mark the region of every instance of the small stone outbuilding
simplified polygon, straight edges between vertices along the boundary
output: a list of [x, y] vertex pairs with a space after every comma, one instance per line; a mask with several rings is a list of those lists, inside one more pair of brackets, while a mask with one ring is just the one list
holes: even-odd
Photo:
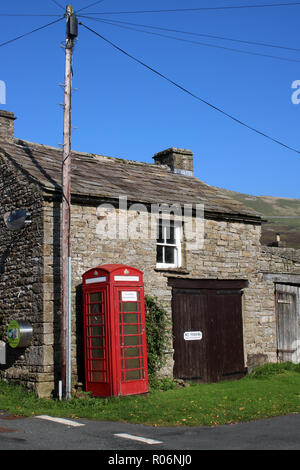
[[[261, 216], [193, 176], [193, 155], [190, 150], [171, 148], [155, 154], [153, 164], [72, 151], [71, 210], [72, 281], [72, 375], [73, 385], [84, 380], [81, 286], [83, 273], [91, 268], [111, 263], [120, 263], [136, 267], [144, 273], [145, 292], [158, 298], [172, 318], [172, 337], [166, 355], [167, 360], [161, 374], [187, 379], [210, 381], [239, 377], [261, 363], [282, 360], [300, 361], [299, 295], [300, 277], [300, 257], [297, 252], [261, 246]], [[62, 150], [14, 138], [14, 113], [0, 110], [0, 217], [0, 338], [6, 349], [0, 368], [0, 377], [23, 384], [42, 397], [57, 394], [61, 362], [60, 240]], [[7, 325], [12, 320], [27, 320], [33, 327], [32, 342], [27, 348], [13, 349], [6, 344]], [[18, 231], [9, 231], [2, 216], [22, 207], [30, 214], [30, 222]]]

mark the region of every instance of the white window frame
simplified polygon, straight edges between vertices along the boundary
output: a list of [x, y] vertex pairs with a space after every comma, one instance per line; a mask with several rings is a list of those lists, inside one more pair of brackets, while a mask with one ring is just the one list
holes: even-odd
[[[172, 220], [163, 221], [161, 218], [158, 222], [159, 225], [162, 225], [163, 237], [163, 243], [156, 241], [156, 246], [169, 247], [174, 247], [174, 263], [160, 262], [156, 262], [156, 268], [176, 268], [181, 266], [182, 258], [181, 246], [182, 232], [182, 227], [180, 223], [177, 223]], [[167, 234], [168, 224], [174, 224], [174, 235], [175, 243], [168, 243], [166, 236]], [[165, 251], [163, 248], [163, 261], [165, 256]]]

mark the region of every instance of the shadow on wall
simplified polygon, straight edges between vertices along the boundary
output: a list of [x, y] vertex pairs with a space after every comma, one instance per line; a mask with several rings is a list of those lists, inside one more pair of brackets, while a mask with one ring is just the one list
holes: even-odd
[[[54, 342], [53, 346], [54, 350], [54, 378], [55, 388], [54, 393], [58, 396], [58, 384], [61, 379], [61, 366], [62, 362], [61, 339], [61, 285], [60, 256], [60, 244], [61, 240], [60, 235], [61, 224], [60, 205], [60, 200], [58, 200], [53, 202], [53, 232], [52, 236], [53, 242], [53, 319], [53, 334]], [[85, 379], [84, 366], [84, 339], [83, 330], [82, 297], [82, 285], [77, 285], [75, 293], [75, 305], [72, 307], [75, 308], [75, 314], [76, 354], [76, 367], [77, 381], [83, 383]], [[76, 377], [73, 378], [72, 382], [76, 381]], [[74, 375], [75, 371], [72, 371], [72, 375]]]
[[[60, 268], [61, 242], [60, 238], [61, 224], [61, 187], [48, 173], [35, 158], [30, 149], [23, 141], [16, 141], [25, 148], [26, 153], [42, 176], [47, 179], [58, 193], [56, 198], [53, 202], [53, 231], [50, 238], [52, 256], [50, 270], [45, 274], [54, 280], [48, 280], [49, 292], [44, 291], [47, 295], [45, 302], [52, 303], [50, 310], [53, 314], [53, 356], [54, 394], [58, 396], [58, 384], [61, 379], [61, 367], [62, 363], [61, 342], [61, 277]], [[83, 334], [82, 301], [81, 286], [77, 286], [76, 291], [76, 364], [78, 377], [78, 381], [84, 382], [84, 361]], [[20, 231], [6, 240], [6, 246], [1, 246], [0, 259], [0, 279], [5, 274], [7, 263], [12, 255], [20, 236]], [[0, 370], [9, 368], [18, 361], [21, 365], [22, 356], [24, 355], [24, 350], [19, 349], [17, 350], [7, 347], [7, 364], [0, 366]], [[5, 151], [5, 156], [16, 169], [21, 173], [26, 173], [26, 177], [30, 183], [36, 185], [36, 180], [8, 154]], [[40, 297], [40, 303], [35, 305], [36, 313], [38, 314], [43, 312], [43, 306], [42, 297]], [[34, 203], [41, 194], [34, 193]], [[43, 275], [41, 266], [40, 281], [43, 282]], [[45, 239], [47, 234], [45, 234], [44, 240], [39, 242], [45, 244]], [[1, 328], [1, 318], [0, 320], [0, 330]]]
[[[24, 355], [26, 348], [11, 348], [6, 341], [6, 331], [4, 323], [4, 314], [0, 316], [0, 331], [0, 337], [2, 336], [5, 341], [6, 345], [6, 353], [5, 357], [6, 361], [5, 364], [0, 364], [0, 370], [4, 370], [8, 369], [14, 365], [18, 360], [23, 360]], [[0, 281], [6, 270], [7, 261], [9, 257], [12, 253], [17, 241], [20, 237], [20, 232], [13, 233], [9, 232], [12, 236], [10, 240], [7, 240], [8, 244], [4, 251], [1, 255], [0, 260]], [[3, 225], [4, 223], [2, 218]]]
[[26, 349], [25, 347], [23, 348], [11, 348], [7, 342], [6, 345], [6, 359], [5, 364], [0, 364], [0, 371], [5, 371], [5, 370], [10, 368], [18, 363], [21, 366], [24, 362], [24, 357]]
[[82, 283], [76, 287], [76, 298], [75, 302], [76, 314], [76, 362], [78, 378], [78, 382], [84, 384], [85, 382], [85, 374], [84, 351], [84, 338], [83, 315], [83, 308], [82, 287]]
[[54, 383], [55, 388], [54, 392], [57, 397], [58, 395], [58, 384], [61, 379], [61, 365], [62, 361], [61, 346], [61, 289], [60, 282], [61, 284], [60, 265], [60, 230], [61, 224], [60, 217], [60, 200], [58, 200], [53, 202], [53, 211], [52, 215], [53, 219], [53, 226], [52, 241], [53, 239], [52, 249], [53, 283], [52, 287], [53, 291], [53, 339]]

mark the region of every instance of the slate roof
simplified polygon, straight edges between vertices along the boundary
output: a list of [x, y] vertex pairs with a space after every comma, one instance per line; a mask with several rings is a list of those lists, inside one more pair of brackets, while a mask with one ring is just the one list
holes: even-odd
[[262, 252], [265, 253], [273, 255], [293, 261], [293, 262], [300, 263], [300, 250], [292, 248], [276, 247], [262, 246]]
[[[217, 188], [210, 186], [196, 178], [172, 173], [167, 167], [153, 164], [136, 162], [128, 160], [87, 153], [72, 151], [72, 166], [71, 189], [72, 195], [80, 196], [118, 199], [121, 196], [127, 196], [128, 201], [147, 203], [165, 203], [172, 204], [203, 203], [206, 212], [221, 213], [231, 217], [238, 216], [244, 218], [254, 218], [259, 221], [260, 215], [249, 208], [223, 194]], [[4, 154], [11, 161], [22, 171], [32, 178], [46, 190], [56, 192], [61, 190], [61, 172], [62, 150], [60, 149], [17, 139], [10, 141], [0, 141], [0, 154]]]

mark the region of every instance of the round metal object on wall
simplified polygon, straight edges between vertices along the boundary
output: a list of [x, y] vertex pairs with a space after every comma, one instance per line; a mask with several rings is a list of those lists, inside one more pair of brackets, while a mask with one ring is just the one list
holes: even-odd
[[29, 322], [25, 321], [18, 321], [14, 320], [9, 323], [7, 333], [8, 344], [13, 348], [21, 348], [29, 346], [31, 342], [32, 338], [33, 330], [32, 326]]

